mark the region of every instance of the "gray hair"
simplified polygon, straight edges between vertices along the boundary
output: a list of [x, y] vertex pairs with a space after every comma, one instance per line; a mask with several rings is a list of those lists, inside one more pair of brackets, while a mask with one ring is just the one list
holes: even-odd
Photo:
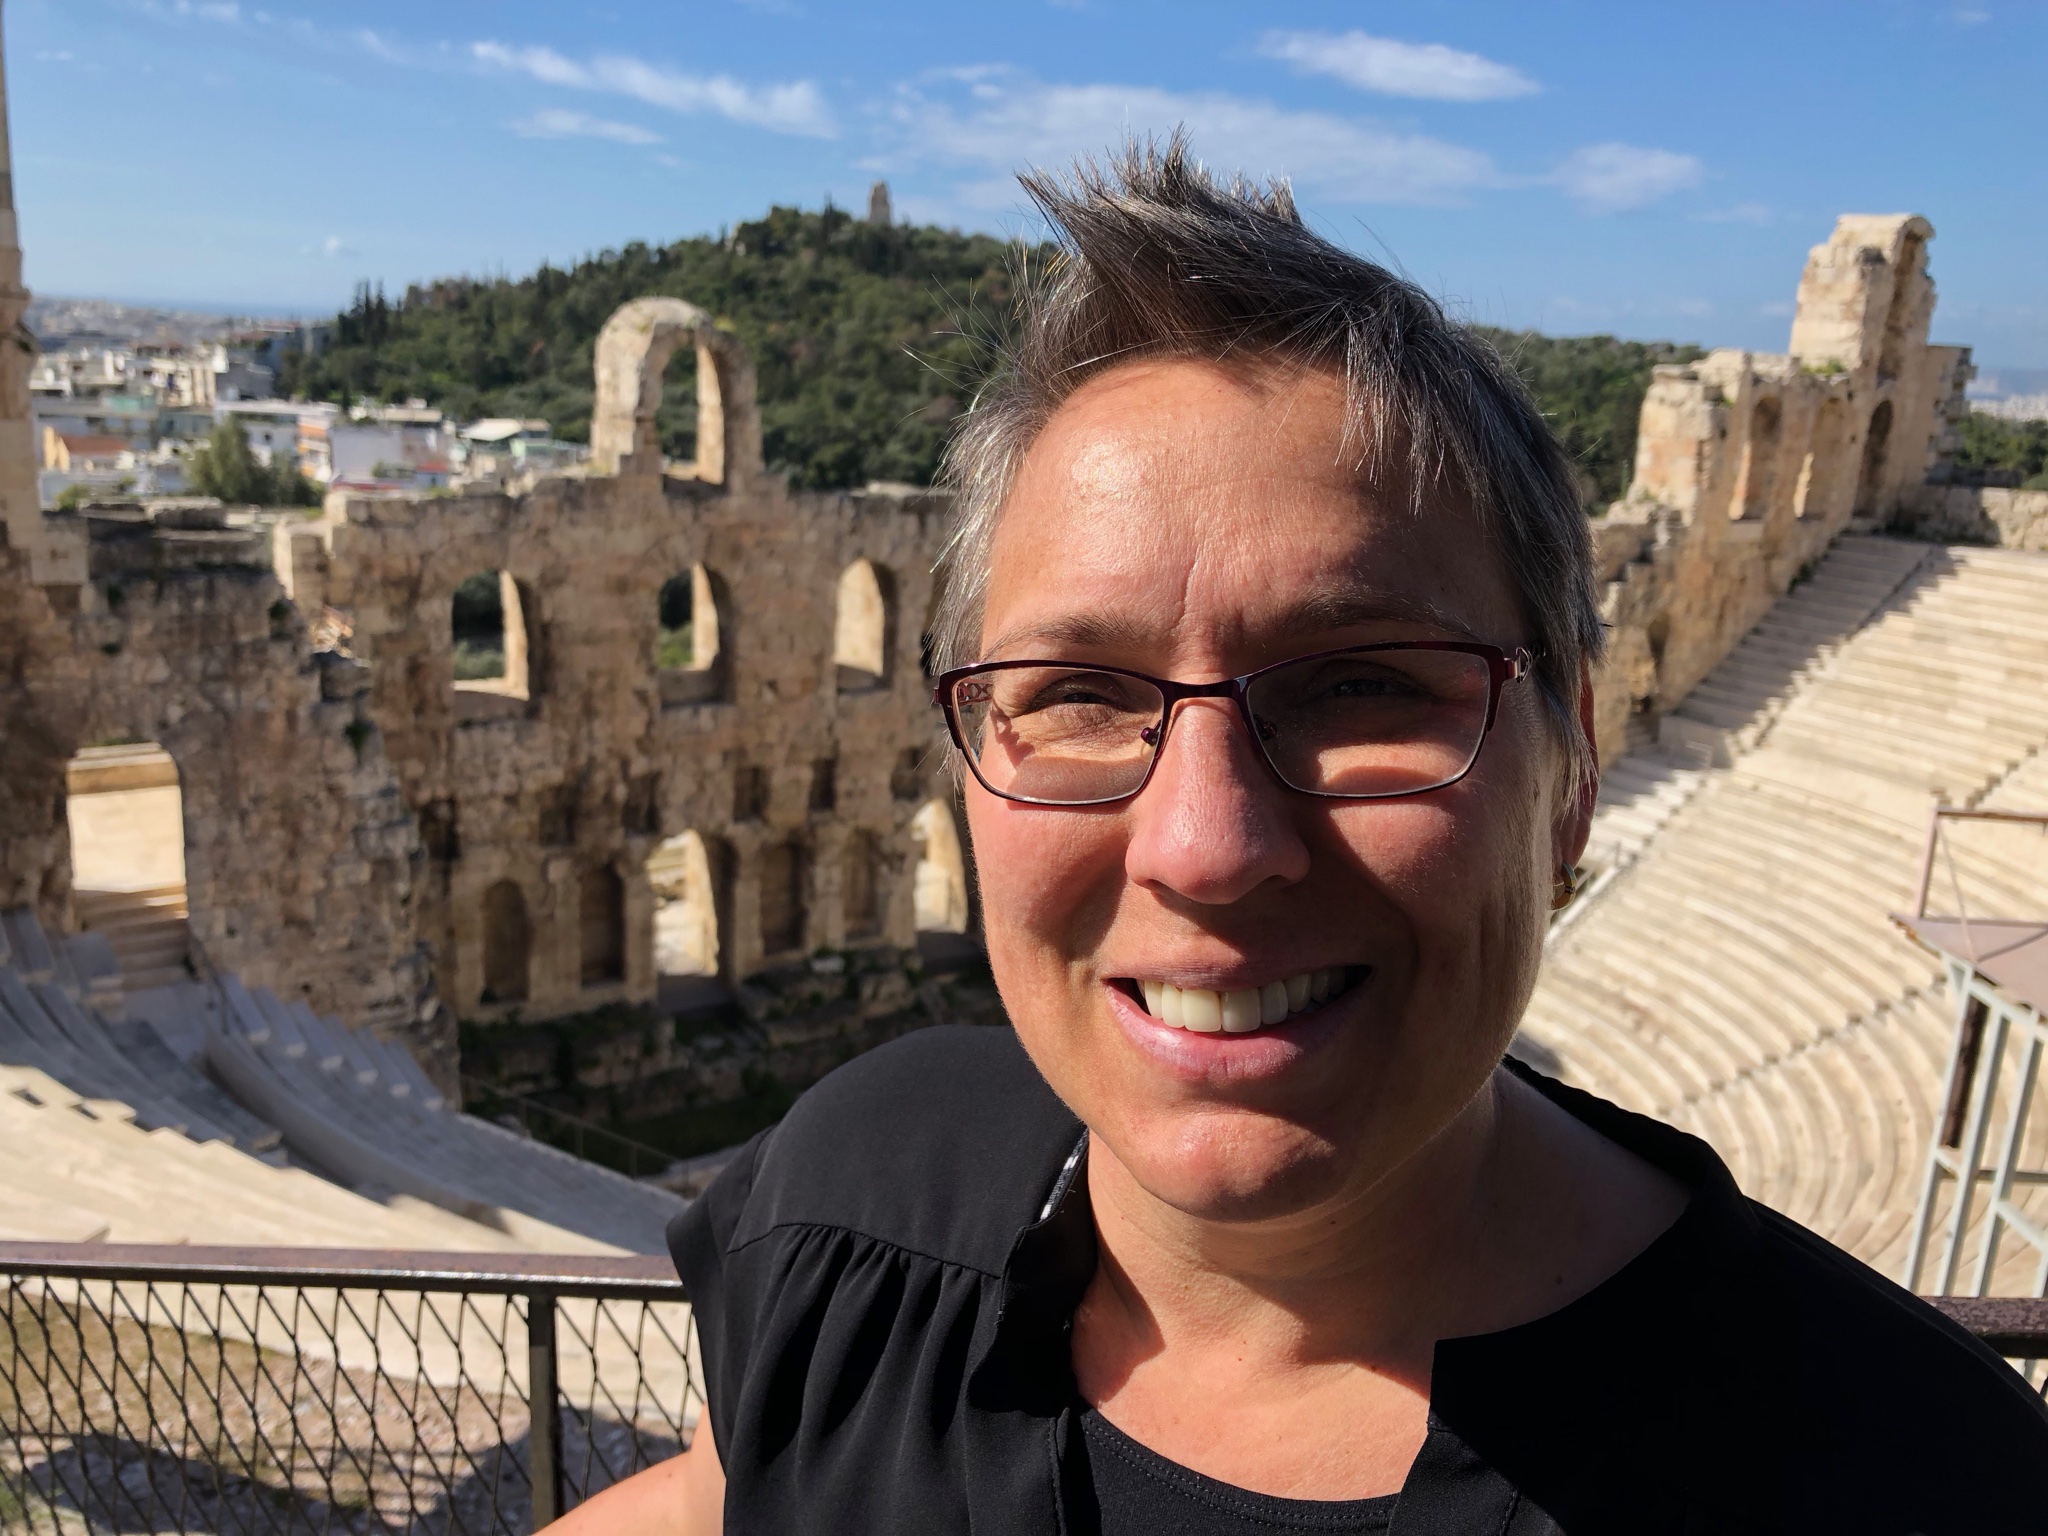
[[1041, 272], [1024, 274], [1019, 336], [974, 400], [947, 452], [943, 478], [956, 490], [955, 527], [944, 558], [932, 641], [940, 670], [977, 660], [995, 527], [1024, 455], [1055, 410], [1088, 380], [1127, 361], [1164, 357], [1318, 367], [1342, 374], [1349, 403], [1348, 435], [1367, 479], [1402, 480], [1419, 515], [1429, 493], [1449, 490], [1469, 498], [1500, 554], [1528, 624], [1539, 690], [1578, 784], [1592, 771], [1592, 749], [1576, 719], [1581, 666], [1600, 657], [1604, 640], [1592, 575], [1591, 541], [1570, 460], [1512, 367], [1417, 286], [1307, 229], [1284, 182], [1220, 184], [1192, 159], [1179, 131], [1163, 145], [1130, 143], [1105, 166], [1085, 160], [1064, 176], [1032, 171], [1019, 179], [1055, 232], [1057, 254]]

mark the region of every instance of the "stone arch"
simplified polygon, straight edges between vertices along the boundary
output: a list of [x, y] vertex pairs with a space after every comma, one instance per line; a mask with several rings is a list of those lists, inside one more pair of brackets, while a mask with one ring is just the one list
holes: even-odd
[[753, 363], [736, 337], [716, 327], [707, 312], [678, 298], [652, 297], [632, 300], [615, 311], [600, 333], [595, 350], [596, 398], [591, 429], [592, 467], [600, 474], [660, 474], [664, 465], [656, 419], [668, 364], [685, 344], [695, 348], [697, 364], [697, 456], [688, 473], [697, 480], [725, 486], [759, 477], [762, 471], [760, 432]]
[[969, 925], [969, 900], [962, 844], [949, 803], [936, 798], [927, 801], [911, 820], [911, 831], [920, 851], [913, 878], [914, 925], [918, 931], [965, 933]]
[[726, 697], [726, 680], [729, 674], [723, 641], [722, 584], [700, 563], [668, 579], [657, 596], [657, 673], [664, 706], [712, 701]]
[[1857, 513], [1866, 514], [1877, 510], [1881, 494], [1881, 484], [1885, 470], [1894, 411], [1890, 399], [1878, 402], [1868, 421], [1853, 507]]
[[462, 692], [494, 694], [523, 700], [531, 697], [530, 642], [527, 614], [529, 605], [519, 583], [506, 570], [475, 571], [456, 585], [449, 602], [453, 687]]
[[718, 976], [723, 958], [720, 937], [729, 911], [724, 850], [692, 829], [665, 840], [651, 855], [645, 868], [654, 899], [653, 948], [657, 976]]
[[483, 990], [480, 1002], [501, 1003], [523, 1001], [529, 996], [532, 929], [525, 896], [517, 882], [506, 878], [490, 885], [483, 894]]
[[1782, 446], [1783, 405], [1777, 396], [1764, 396], [1753, 403], [1743, 455], [1739, 493], [1732, 510], [1739, 521], [1761, 522], [1769, 517], [1775, 497]]
[[870, 691], [887, 686], [893, 631], [893, 582], [890, 572], [865, 559], [856, 559], [841, 572], [837, 592], [833, 654], [838, 691], [846, 693]]

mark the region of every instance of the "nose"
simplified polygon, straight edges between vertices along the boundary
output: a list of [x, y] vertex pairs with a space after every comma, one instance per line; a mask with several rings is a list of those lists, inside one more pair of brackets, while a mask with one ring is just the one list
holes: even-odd
[[1131, 803], [1132, 832], [1126, 854], [1126, 874], [1135, 882], [1207, 905], [1232, 904], [1270, 881], [1289, 883], [1305, 878], [1310, 853], [1296, 825], [1297, 799], [1279, 783], [1248, 738], [1233, 705], [1226, 699], [1193, 699], [1180, 703], [1150, 783]]

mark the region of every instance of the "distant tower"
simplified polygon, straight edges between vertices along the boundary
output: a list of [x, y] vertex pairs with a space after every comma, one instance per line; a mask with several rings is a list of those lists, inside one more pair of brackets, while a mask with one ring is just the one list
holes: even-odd
[[30, 296], [22, 283], [22, 261], [12, 187], [11, 156], [6, 123], [4, 43], [0, 43], [0, 517], [11, 545], [36, 557], [43, 541], [35, 443], [27, 390], [33, 350], [22, 321]]
[[892, 223], [892, 210], [889, 188], [886, 181], [876, 181], [871, 188], [867, 222], [878, 227], [889, 227]]

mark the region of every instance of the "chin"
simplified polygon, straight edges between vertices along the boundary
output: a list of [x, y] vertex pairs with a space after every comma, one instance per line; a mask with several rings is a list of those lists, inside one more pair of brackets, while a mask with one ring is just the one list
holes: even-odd
[[1189, 1216], [1217, 1222], [1246, 1223], [1287, 1217], [1331, 1199], [1345, 1182], [1340, 1151], [1328, 1138], [1295, 1124], [1248, 1110], [1166, 1113], [1180, 1125], [1127, 1126], [1112, 1144], [1112, 1152], [1148, 1194]]

